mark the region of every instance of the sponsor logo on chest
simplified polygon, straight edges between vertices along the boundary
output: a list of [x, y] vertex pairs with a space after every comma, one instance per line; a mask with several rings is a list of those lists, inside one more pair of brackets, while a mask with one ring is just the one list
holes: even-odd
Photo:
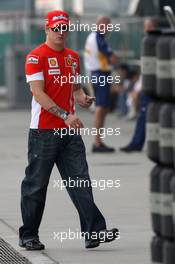
[[70, 55], [72, 54], [68, 54], [66, 58], [65, 56], [65, 66], [67, 67], [71, 67], [77, 63], [77, 60]]
[[54, 58], [48, 58], [49, 68], [54, 68], [58, 67], [58, 63], [57, 58], [53, 57]]
[[49, 69], [48, 72], [49, 75], [56, 75], [60, 74], [60, 69]]
[[75, 74], [76, 72], [77, 64], [77, 60], [70, 55], [72, 54], [68, 54], [67, 58], [66, 56], [65, 59], [65, 66], [67, 67], [71, 67], [72, 69], [72, 73]]

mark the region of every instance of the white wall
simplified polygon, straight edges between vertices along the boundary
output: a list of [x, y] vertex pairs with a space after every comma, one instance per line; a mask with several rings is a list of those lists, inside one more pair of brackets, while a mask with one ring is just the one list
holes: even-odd
[[89, 12], [87, 13], [93, 12], [91, 13], [96, 13], [100, 15], [100, 13], [103, 14], [119, 14], [124, 13], [124, 11], [128, 9], [129, 5], [130, 4], [132, 0], [83, 0], [84, 9], [84, 13]]
[[73, 9], [73, 11], [81, 15], [86, 14], [108, 15], [112, 13], [117, 15], [118, 13], [120, 14], [124, 12], [128, 7], [129, 9], [129, 4], [134, 0], [36, 0], [36, 9], [39, 11], [43, 11], [48, 12], [49, 10], [56, 9], [64, 9], [64, 7], [68, 8], [69, 9]]
[[84, 12], [84, 0], [73, 0], [73, 11], [78, 14], [82, 15]]
[[58, 9], [63, 9], [63, 0], [36, 0], [36, 9], [39, 11], [43, 11], [47, 12], [51, 10]]

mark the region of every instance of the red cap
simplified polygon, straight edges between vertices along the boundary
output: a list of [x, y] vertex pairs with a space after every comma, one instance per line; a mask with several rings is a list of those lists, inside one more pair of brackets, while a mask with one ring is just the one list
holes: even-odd
[[47, 28], [50, 27], [50, 28], [55, 27], [60, 24], [69, 24], [69, 16], [67, 12], [59, 10], [56, 10], [52, 11], [48, 12], [48, 13], [45, 20], [46, 22], [46, 24], [45, 24]]

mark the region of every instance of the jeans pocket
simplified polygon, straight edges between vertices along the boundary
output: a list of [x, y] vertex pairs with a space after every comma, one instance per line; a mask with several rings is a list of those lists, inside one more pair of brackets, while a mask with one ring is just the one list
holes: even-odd
[[28, 157], [30, 161], [39, 157], [40, 151], [40, 141], [38, 133], [37, 135], [33, 130], [31, 133], [31, 130], [29, 134], [28, 147]]
[[54, 135], [53, 131], [43, 131], [38, 133], [33, 133], [31, 137], [31, 143], [33, 147], [33, 153], [34, 158], [38, 158], [41, 160], [52, 160], [55, 158], [57, 150], [57, 139]]

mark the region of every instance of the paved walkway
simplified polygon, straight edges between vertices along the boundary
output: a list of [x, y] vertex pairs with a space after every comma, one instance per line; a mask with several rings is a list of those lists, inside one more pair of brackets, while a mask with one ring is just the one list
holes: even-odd
[[[87, 156], [91, 177], [97, 181], [101, 179], [121, 180], [121, 188], [108, 188], [104, 190], [100, 190], [100, 188], [94, 188], [94, 195], [97, 204], [106, 217], [108, 227], [119, 227], [121, 231], [121, 239], [112, 243], [103, 245], [93, 250], [85, 250], [83, 240], [66, 240], [61, 243], [58, 239], [54, 239], [54, 233], [71, 230], [72, 231], [79, 232], [79, 221], [77, 213], [70, 200], [65, 190], [61, 191], [57, 188], [54, 188], [54, 180], [59, 179], [59, 174], [55, 167], [52, 174], [48, 190], [47, 201], [44, 216], [40, 230], [40, 238], [46, 245], [46, 249], [44, 253], [32, 252], [27, 252], [21, 249], [17, 246], [18, 240], [17, 232], [18, 228], [21, 223], [20, 206], [20, 184], [23, 177], [26, 164], [27, 146], [27, 133], [30, 116], [30, 112], [14, 111], [2, 111], [0, 114], [0, 172], [1, 176], [0, 193], [0, 236], [8, 242], [35, 263], [88, 264], [108, 263], [113, 264], [146, 264], [150, 263], [149, 243], [152, 235], [150, 226], [149, 205], [149, 172], [154, 165], [147, 160], [145, 153], [125, 154], [118, 151], [114, 154], [103, 155], [91, 154], [92, 136], [83, 137], [87, 148]], [[129, 138], [132, 133], [133, 123], [119, 120], [113, 115], [110, 115], [107, 120], [106, 127], [121, 127], [121, 136], [108, 136], [105, 140], [105, 142], [117, 148], [127, 143]], [[87, 112], [80, 112], [80, 116], [86, 127], [91, 127], [93, 115]]]

